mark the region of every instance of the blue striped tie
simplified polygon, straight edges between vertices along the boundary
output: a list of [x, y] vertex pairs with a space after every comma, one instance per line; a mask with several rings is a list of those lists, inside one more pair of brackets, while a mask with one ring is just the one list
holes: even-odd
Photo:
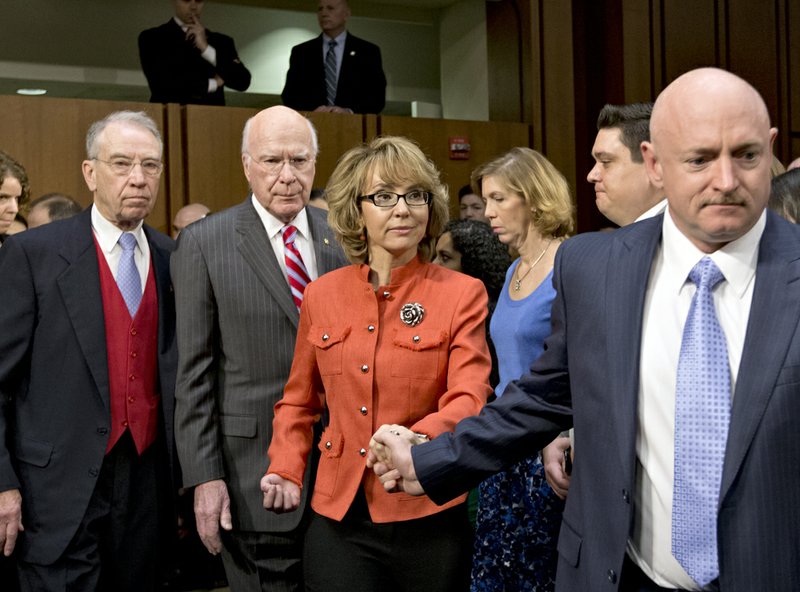
[[329, 42], [329, 44], [325, 59], [325, 73], [326, 89], [327, 105], [335, 105], [337, 85], [336, 58], [335, 49], [337, 42], [333, 40]]

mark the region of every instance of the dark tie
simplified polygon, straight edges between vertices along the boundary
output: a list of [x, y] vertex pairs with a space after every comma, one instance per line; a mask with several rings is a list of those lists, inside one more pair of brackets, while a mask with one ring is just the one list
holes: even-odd
[[303, 296], [305, 288], [310, 281], [309, 275], [299, 252], [295, 244], [297, 229], [292, 225], [288, 225], [282, 230], [285, 249], [285, 262], [289, 283], [294, 301], [299, 311], [303, 300]]
[[731, 385], [726, 340], [716, 314], [712, 292], [715, 286], [725, 278], [714, 262], [705, 256], [690, 272], [689, 279], [697, 285], [684, 328], [677, 373], [676, 388], [674, 474], [672, 526], [672, 553], [694, 581], [703, 586], [718, 577], [717, 518], [720, 488], [730, 416]]
[[135, 263], [134, 252], [135, 252], [136, 240], [133, 234], [125, 232], [119, 237], [118, 242], [123, 250], [119, 263], [118, 271], [116, 280], [120, 291], [125, 301], [131, 317], [135, 316], [137, 310], [142, 297], [141, 280], [138, 270]]
[[335, 48], [337, 44], [336, 40], [329, 41], [329, 44], [325, 59], [325, 73], [326, 89], [327, 105], [335, 105], [337, 83], [336, 60]]

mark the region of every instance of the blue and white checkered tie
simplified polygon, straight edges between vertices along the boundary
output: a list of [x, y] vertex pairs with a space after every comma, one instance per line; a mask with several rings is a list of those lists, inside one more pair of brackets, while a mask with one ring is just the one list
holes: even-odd
[[135, 263], [134, 255], [136, 244], [136, 240], [133, 234], [126, 232], [120, 236], [118, 241], [123, 250], [118, 269], [116, 281], [132, 318], [135, 316], [142, 297], [141, 279]]
[[689, 279], [697, 285], [684, 328], [677, 373], [676, 388], [674, 472], [672, 527], [672, 553], [689, 575], [702, 587], [719, 576], [717, 537], [717, 518], [720, 488], [730, 417], [731, 381], [726, 339], [717, 317], [712, 294], [713, 288], [725, 278], [714, 262], [708, 257], [703, 257], [690, 272]]
[[336, 40], [331, 40], [329, 43], [325, 59], [325, 71], [326, 91], [327, 105], [335, 105], [335, 101], [337, 92], [337, 73], [335, 48], [337, 44]]

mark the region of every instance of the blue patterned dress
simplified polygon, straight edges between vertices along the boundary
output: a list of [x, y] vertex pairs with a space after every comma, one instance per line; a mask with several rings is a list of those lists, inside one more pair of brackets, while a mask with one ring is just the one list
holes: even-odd
[[[480, 485], [471, 588], [473, 592], [545, 592], [554, 590], [557, 557], [556, 546], [564, 502], [557, 497], [546, 482], [543, 466], [539, 457], [534, 455], [487, 479]], [[497, 351], [500, 381], [496, 389], [497, 396], [501, 396], [507, 384], [529, 370], [531, 363], [543, 352], [543, 341], [550, 333], [550, 311], [555, 292], [552, 286], [552, 271], [534, 292], [523, 300], [513, 301], [507, 293], [519, 260], [518, 258], [506, 273], [506, 281], [491, 321], [491, 336]]]

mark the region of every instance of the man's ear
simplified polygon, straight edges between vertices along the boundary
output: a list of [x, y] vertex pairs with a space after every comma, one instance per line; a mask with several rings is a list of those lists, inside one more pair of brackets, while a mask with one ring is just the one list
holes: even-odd
[[95, 193], [97, 186], [96, 179], [96, 175], [95, 160], [84, 160], [82, 164], [82, 171], [84, 179], [91, 193]]
[[640, 147], [646, 171], [652, 185], [660, 189], [663, 189], [662, 167], [653, 146], [652, 142], [645, 141], [642, 142]]

